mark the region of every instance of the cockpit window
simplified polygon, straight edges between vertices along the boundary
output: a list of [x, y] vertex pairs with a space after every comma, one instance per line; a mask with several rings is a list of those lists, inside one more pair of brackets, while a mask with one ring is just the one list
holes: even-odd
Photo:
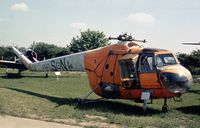
[[119, 61], [119, 65], [121, 73], [121, 75], [122, 79], [127, 78], [131, 78], [132, 79], [136, 78], [136, 64], [138, 57], [139, 56], [134, 56], [133, 58], [125, 59]]
[[151, 72], [155, 71], [155, 69], [153, 65], [154, 65], [154, 58], [153, 54], [145, 54], [141, 56], [140, 59], [140, 71], [143, 72]]
[[177, 62], [173, 55], [171, 54], [159, 54], [161, 55], [157, 55], [156, 58], [156, 63], [158, 67], [166, 66], [171, 65], [177, 64]]
[[134, 78], [135, 76], [135, 65], [133, 61], [131, 60], [127, 61], [120, 61], [119, 63], [121, 70], [121, 74], [122, 78]]

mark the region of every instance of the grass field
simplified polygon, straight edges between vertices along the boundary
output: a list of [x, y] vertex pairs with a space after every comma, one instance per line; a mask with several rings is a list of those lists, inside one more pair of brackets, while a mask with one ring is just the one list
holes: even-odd
[[[49, 78], [44, 78], [45, 74], [43, 73], [23, 72], [21, 77], [16, 77], [15, 75], [11, 75], [11, 77], [5, 77], [5, 73], [1, 69], [0, 74], [0, 114], [5, 115], [10, 115], [20, 117], [32, 118], [37, 119], [63, 123], [88, 127], [115, 127], [113, 128], [122, 127], [149, 127], [170, 128], [177, 127], [200, 128], [200, 84], [194, 84], [191, 90], [187, 93], [182, 96], [182, 102], [174, 102], [173, 99], [169, 99], [168, 102], [170, 109], [168, 113], [162, 113], [161, 108], [163, 104], [163, 100], [154, 100], [153, 104], [149, 104], [148, 107], [145, 117], [142, 113], [142, 104], [134, 103], [133, 101], [121, 100], [106, 100], [95, 103], [85, 104], [76, 108], [73, 103], [74, 99], [79, 98], [83, 96], [90, 90], [86, 74], [74, 73], [70, 74], [66, 73], [62, 74], [62, 75], [57, 82], [55, 75], [51, 74]], [[100, 98], [94, 94], [89, 97], [89, 99]]]

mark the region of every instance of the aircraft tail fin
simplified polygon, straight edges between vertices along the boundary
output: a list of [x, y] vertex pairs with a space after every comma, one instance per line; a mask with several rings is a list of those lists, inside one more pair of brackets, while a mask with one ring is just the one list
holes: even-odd
[[32, 63], [31, 61], [18, 50], [14, 47], [12, 47], [14, 53], [19, 57], [22, 62], [26, 67], [26, 68], [30, 69], [30, 67]]

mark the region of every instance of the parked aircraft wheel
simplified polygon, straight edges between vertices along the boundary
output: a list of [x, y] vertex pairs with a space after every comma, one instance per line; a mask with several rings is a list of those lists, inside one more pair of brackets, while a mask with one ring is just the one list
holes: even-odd
[[169, 107], [165, 105], [163, 105], [162, 109], [162, 113], [163, 112], [165, 113], [169, 111]]
[[167, 102], [167, 98], [164, 98], [164, 105], [162, 107], [162, 112], [166, 113], [167, 111], [168, 113], [169, 106], [168, 108]]
[[47, 74], [46, 72], [45, 77], [48, 78], [49, 76], [48, 72]]

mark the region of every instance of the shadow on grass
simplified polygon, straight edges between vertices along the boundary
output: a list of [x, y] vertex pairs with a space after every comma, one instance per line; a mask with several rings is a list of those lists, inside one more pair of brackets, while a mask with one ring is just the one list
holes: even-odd
[[[56, 108], [57, 107], [64, 105], [68, 105], [73, 106], [77, 109], [86, 110], [94, 109], [97, 111], [106, 112], [110, 112], [118, 114], [123, 113], [121, 114], [130, 115], [144, 115], [142, 107], [134, 105], [123, 103], [117, 101], [105, 100], [100, 100], [97, 102], [91, 102], [95, 100], [86, 100], [90, 102], [90, 103], [79, 105], [81, 106], [75, 107], [75, 100], [77, 99], [71, 98], [65, 98], [50, 96], [26, 90], [19, 89], [15, 88], [6, 88], [8, 89], [23, 93], [34, 96], [41, 98], [44, 98], [48, 100], [57, 104]], [[147, 108], [145, 115], [153, 115], [163, 113], [159, 110], [153, 109], [151, 108]]]
[[[121, 114], [121, 113], [125, 115], [131, 116], [132, 115], [138, 115], [136, 116], [144, 115], [143, 109], [142, 106], [133, 105], [125, 103], [124, 103], [117, 101], [106, 100], [102, 100], [97, 102], [86, 104], [81, 105], [77, 108], [80, 109], [87, 110], [92, 109], [96, 109], [98, 111], [105, 112], [109, 112], [117, 114]], [[145, 113], [145, 115], [150, 115], [148, 116], [159, 114], [163, 113], [162, 112], [162, 111], [151, 108], [146, 107], [148, 108], [147, 109]]]
[[200, 115], [200, 105], [197, 105], [193, 106], [189, 106], [177, 108], [177, 110], [182, 112], [188, 114]]
[[1, 76], [0, 74], [1, 78], [6, 79], [19, 79], [23, 77], [19, 74], [17, 73], [8, 73], [6, 74], [1, 74]]
[[[30, 74], [31, 73], [27, 74], [29, 73], [25, 74], [11, 73], [7, 73], [9, 74], [0, 74], [0, 77], [4, 79], [14, 79], [29, 78], [58, 78], [56, 77], [58, 76], [52, 75], [48, 77], [46, 77], [45, 73], [44, 75], [40, 75]], [[62, 75], [64, 76], [59, 76], [59, 78], [73, 78], [82, 77], [80, 76], [76, 76]]]
[[71, 98], [65, 98], [50, 96], [46, 95], [30, 91], [26, 90], [19, 89], [15, 88], [11, 88], [5, 87], [7, 89], [13, 90], [19, 92], [30, 95], [35, 96], [37, 97], [46, 99], [57, 104], [56, 108], [57, 107], [61, 106], [67, 104], [69, 104], [67, 105], [73, 104], [73, 99]]
[[28, 78], [45, 78], [45, 76], [44, 76], [40, 75], [42, 76], [30, 75], [26, 75], [28, 76], [24, 75], [26, 76], [16, 73], [7, 73], [9, 74], [0, 75], [3, 79], [19, 79], [27, 77]]
[[200, 95], [200, 90], [191, 90], [187, 93], [191, 93], [198, 94]]

